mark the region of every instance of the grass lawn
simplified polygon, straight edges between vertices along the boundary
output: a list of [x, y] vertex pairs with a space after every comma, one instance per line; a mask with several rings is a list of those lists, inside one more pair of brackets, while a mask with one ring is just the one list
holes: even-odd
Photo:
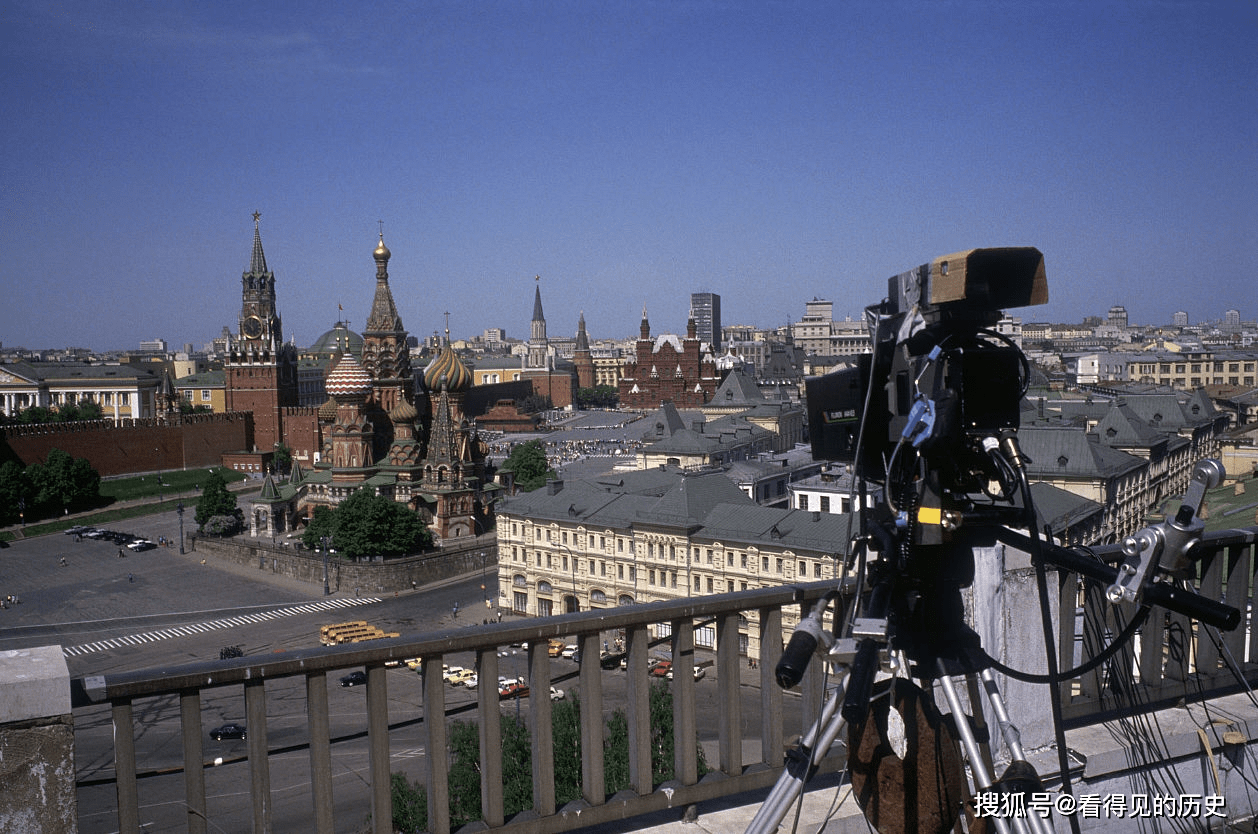
[[192, 470], [175, 470], [148, 475], [102, 480], [100, 490], [102, 497], [116, 501], [126, 501], [150, 497], [171, 497], [199, 491], [211, 471], [217, 471], [228, 484], [246, 479], [244, 474], [220, 467]]
[[[24, 536], [29, 537], [59, 532], [75, 525], [105, 526], [118, 521], [165, 512], [174, 513], [179, 502], [184, 504], [187, 522], [191, 523], [201, 486], [211, 471], [218, 471], [228, 484], [245, 480], [246, 475], [216, 466], [214, 469], [178, 470], [160, 473], [160, 484], [157, 474], [102, 480], [100, 490], [104, 503], [99, 511], [70, 518], [49, 520], [27, 525], [22, 531]], [[158, 503], [145, 503], [131, 506], [110, 508], [109, 505], [144, 498], [160, 498]], [[12, 531], [0, 532], [0, 541], [11, 541], [16, 537]]]

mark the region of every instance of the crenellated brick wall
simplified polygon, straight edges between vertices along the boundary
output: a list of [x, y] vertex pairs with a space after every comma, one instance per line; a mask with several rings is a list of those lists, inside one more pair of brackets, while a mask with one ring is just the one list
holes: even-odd
[[200, 414], [183, 416], [178, 422], [166, 422], [156, 418], [126, 419], [117, 424], [107, 420], [0, 427], [0, 436], [16, 458], [27, 465], [45, 460], [52, 449], [61, 449], [74, 457], [85, 458], [103, 477], [141, 472], [203, 467], [220, 465], [223, 452], [244, 449], [251, 432], [252, 414], [245, 412], [222, 414]]

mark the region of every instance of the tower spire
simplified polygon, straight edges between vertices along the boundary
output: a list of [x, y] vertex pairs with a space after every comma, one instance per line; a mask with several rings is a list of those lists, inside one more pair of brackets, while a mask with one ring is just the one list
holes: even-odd
[[251, 256], [250, 273], [258, 275], [268, 272], [261, 242], [259, 224], [261, 214], [257, 210], [252, 214], [255, 224], [255, 231]]

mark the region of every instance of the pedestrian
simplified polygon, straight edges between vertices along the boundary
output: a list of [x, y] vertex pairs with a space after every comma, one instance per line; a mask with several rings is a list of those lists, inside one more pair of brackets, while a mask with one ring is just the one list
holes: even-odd
[[133, 582], [134, 580], [133, 574], [129, 573], [128, 578], [129, 582]]
[[65, 557], [64, 556], [60, 558], [60, 566], [65, 567], [67, 566], [67, 561]]
[[118, 558], [123, 558], [124, 554], [121, 548], [119, 548], [117, 554]]

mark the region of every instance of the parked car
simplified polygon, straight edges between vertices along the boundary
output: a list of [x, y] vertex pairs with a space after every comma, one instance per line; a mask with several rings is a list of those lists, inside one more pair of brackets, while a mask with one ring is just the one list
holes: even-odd
[[350, 687], [367, 684], [367, 677], [365, 672], [360, 670], [352, 672], [340, 678], [340, 685], [343, 687]]
[[665, 677], [671, 675], [672, 661], [666, 660], [653, 660], [648, 669], [649, 675], [657, 677]]
[[564, 699], [565, 695], [564, 691], [553, 686], [550, 686], [550, 697], [552, 701], [556, 701]]
[[453, 671], [445, 677], [446, 682], [453, 686], [459, 686], [466, 685], [468, 680], [476, 678], [476, 674], [475, 670], [467, 669], [460, 669], [457, 671]]
[[471, 677], [464, 681], [462, 685], [468, 689], [476, 689], [478, 686], [478, 674], [473, 673]]
[[[698, 681], [704, 677], [706, 673], [704, 668], [697, 665], [693, 667], [693, 674], [694, 680]], [[665, 675], [666, 679], [672, 680], [674, 676], [672, 668], [670, 668]]]
[[211, 730], [209, 734], [212, 740], [242, 739], [246, 739], [246, 728], [244, 724], [231, 723], [227, 723]]
[[530, 691], [528, 685], [517, 681], [500, 684], [499, 691], [500, 699], [520, 698], [528, 696]]
[[564, 646], [561, 652], [561, 657], [574, 660], [578, 652], [578, 646], [571, 644], [569, 644]]
[[141, 539], [126, 544], [127, 548], [135, 552], [141, 552], [156, 548], [157, 545], [150, 541]]
[[456, 678], [468, 670], [458, 666], [448, 667], [443, 667], [443, 679], [449, 684], [454, 685]]

